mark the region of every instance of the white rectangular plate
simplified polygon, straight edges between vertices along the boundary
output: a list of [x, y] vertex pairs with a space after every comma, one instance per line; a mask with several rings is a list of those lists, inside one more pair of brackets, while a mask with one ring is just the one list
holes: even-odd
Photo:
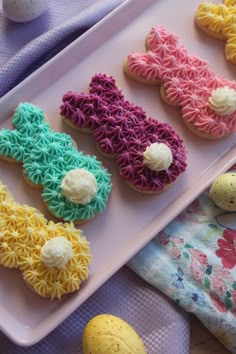
[[[196, 137], [185, 129], [182, 121], [180, 110], [168, 106], [160, 99], [159, 88], [146, 86], [135, 82], [124, 75], [122, 68], [123, 62], [127, 55], [134, 50], [144, 51], [145, 38], [152, 25], [161, 24], [179, 36], [180, 40], [190, 52], [208, 60], [216, 71], [230, 79], [234, 78], [236, 67], [226, 62], [224, 58], [224, 43], [208, 37], [195, 28], [193, 21], [195, 11], [201, 0], [160, 0], [128, 1], [99, 23], [0, 100], [1, 127], [11, 127], [12, 112], [18, 103], [28, 101], [43, 108], [54, 130], [68, 132], [76, 140], [79, 149], [90, 154], [95, 154], [112, 174], [113, 190], [106, 210], [82, 228], [91, 243], [93, 258], [89, 280], [82, 287], [80, 291], [64, 297], [61, 301], [51, 301], [41, 298], [28, 289], [17, 270], [0, 267], [0, 327], [3, 332], [19, 345], [28, 346], [37, 342], [50, 332], [86, 300], [99, 287], [150, 240], [210, 184], [217, 175], [222, 173], [236, 161], [235, 134], [221, 141], [207, 141]], [[99, 72], [114, 76], [120, 89], [128, 100], [143, 107], [147, 115], [172, 125], [183, 139], [188, 151], [188, 168], [166, 192], [156, 196], [144, 196], [130, 189], [119, 176], [115, 161], [110, 161], [99, 154], [91, 137], [82, 135], [64, 126], [60, 118], [59, 111], [62, 95], [69, 90], [80, 92], [87, 92], [91, 77]], [[26, 203], [38, 208], [48, 216], [41, 199], [39, 191], [33, 189], [24, 182], [20, 166], [0, 161], [0, 179], [7, 184], [17, 201]]]

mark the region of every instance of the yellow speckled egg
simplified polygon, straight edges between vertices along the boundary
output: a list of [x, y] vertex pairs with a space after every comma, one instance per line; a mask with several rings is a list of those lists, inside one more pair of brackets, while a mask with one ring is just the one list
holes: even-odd
[[213, 202], [220, 208], [224, 210], [231, 211], [236, 211], [236, 173], [232, 173], [228, 172], [217, 177], [213, 182], [210, 189], [209, 195]]
[[120, 318], [109, 314], [101, 314], [94, 317], [89, 321], [84, 330], [83, 337], [83, 354], [111, 354], [115, 353], [126, 354], [148, 354], [141, 339], [133, 328], [126, 322]]

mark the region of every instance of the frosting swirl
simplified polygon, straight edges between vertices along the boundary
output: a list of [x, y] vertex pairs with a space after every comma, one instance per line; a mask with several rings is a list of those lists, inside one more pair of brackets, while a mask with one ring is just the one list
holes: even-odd
[[152, 170], [157, 171], [167, 170], [172, 162], [173, 158], [171, 150], [166, 144], [162, 143], [154, 143], [149, 146], [146, 149], [143, 154], [143, 163]]
[[46, 266], [50, 268], [51, 267], [64, 268], [67, 262], [71, 259], [73, 254], [71, 242], [66, 239], [65, 237], [59, 236], [58, 237], [54, 237], [53, 239], [47, 241], [41, 249], [41, 257], [42, 261]]
[[232, 113], [236, 110], [236, 90], [232, 89], [228, 87], [221, 87], [213, 91], [211, 96], [209, 99], [209, 107], [218, 114], [221, 115], [228, 115]]
[[68, 199], [73, 202], [85, 205], [89, 203], [93, 199], [97, 192], [98, 188], [96, 179], [93, 174], [82, 168], [78, 168], [80, 169], [75, 169], [68, 172], [63, 179], [61, 183], [61, 193]]

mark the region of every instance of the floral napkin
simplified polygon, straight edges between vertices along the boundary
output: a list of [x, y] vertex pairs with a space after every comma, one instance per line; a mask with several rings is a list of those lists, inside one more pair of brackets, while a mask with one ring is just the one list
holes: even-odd
[[[209, 197], [209, 188], [202, 195], [193, 202], [129, 262], [129, 266], [145, 280], [160, 290], [187, 311], [196, 315], [201, 321], [232, 353], [236, 353], [236, 213], [224, 211], [215, 206]], [[231, 168], [236, 170], [236, 164]]]

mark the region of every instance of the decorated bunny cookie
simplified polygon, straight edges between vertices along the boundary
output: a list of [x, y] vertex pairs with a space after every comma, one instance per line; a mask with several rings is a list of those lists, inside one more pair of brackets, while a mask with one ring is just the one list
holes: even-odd
[[147, 118], [146, 114], [141, 108], [127, 101], [116, 85], [115, 79], [111, 76], [99, 73], [94, 75], [90, 83], [88, 94], [72, 92], [67, 92], [63, 97], [63, 103], [59, 109], [66, 123], [79, 130], [92, 133], [100, 151], [105, 155], [116, 159], [120, 169], [120, 174], [131, 187], [139, 192], [152, 194], [161, 192], [168, 186], [173, 183], [180, 174], [186, 170], [186, 150], [181, 139], [171, 126], [166, 123], [162, 123], [152, 118]]
[[29, 103], [20, 103], [15, 111], [13, 119], [13, 125], [17, 128], [14, 130], [1, 129], [0, 134], [0, 157], [11, 161], [22, 162], [23, 166], [23, 173], [26, 180], [32, 185], [43, 189], [42, 196], [50, 212], [56, 217], [63, 220], [81, 223], [93, 218], [96, 214], [101, 212], [105, 209], [111, 189], [111, 185], [110, 174], [104, 169], [99, 161], [93, 156], [85, 155], [74, 147], [72, 138], [67, 134], [52, 131], [49, 125], [45, 120], [44, 112], [39, 108]]
[[1, 226], [0, 235], [0, 264], [6, 267], [20, 269], [27, 285], [40, 295], [44, 297], [56, 298], [60, 299], [63, 295], [74, 291], [80, 288], [80, 284], [88, 277], [91, 258], [89, 243], [79, 230], [74, 227], [73, 223], [55, 223], [46, 219], [40, 211], [24, 204], [20, 204], [15, 201], [6, 186], [0, 182], [0, 222]]
[[236, 82], [228, 80], [214, 73], [207, 62], [193, 55], [189, 54], [185, 47], [179, 44], [177, 36], [169, 32], [162, 26], [156, 26], [151, 29], [146, 40], [146, 45], [148, 49], [147, 53], [134, 52], [128, 56], [124, 64], [124, 70], [131, 78], [144, 83], [155, 85], [161, 85], [161, 96], [169, 105], [182, 107], [182, 119], [189, 130], [202, 138], [211, 139], [221, 139], [236, 131]]

